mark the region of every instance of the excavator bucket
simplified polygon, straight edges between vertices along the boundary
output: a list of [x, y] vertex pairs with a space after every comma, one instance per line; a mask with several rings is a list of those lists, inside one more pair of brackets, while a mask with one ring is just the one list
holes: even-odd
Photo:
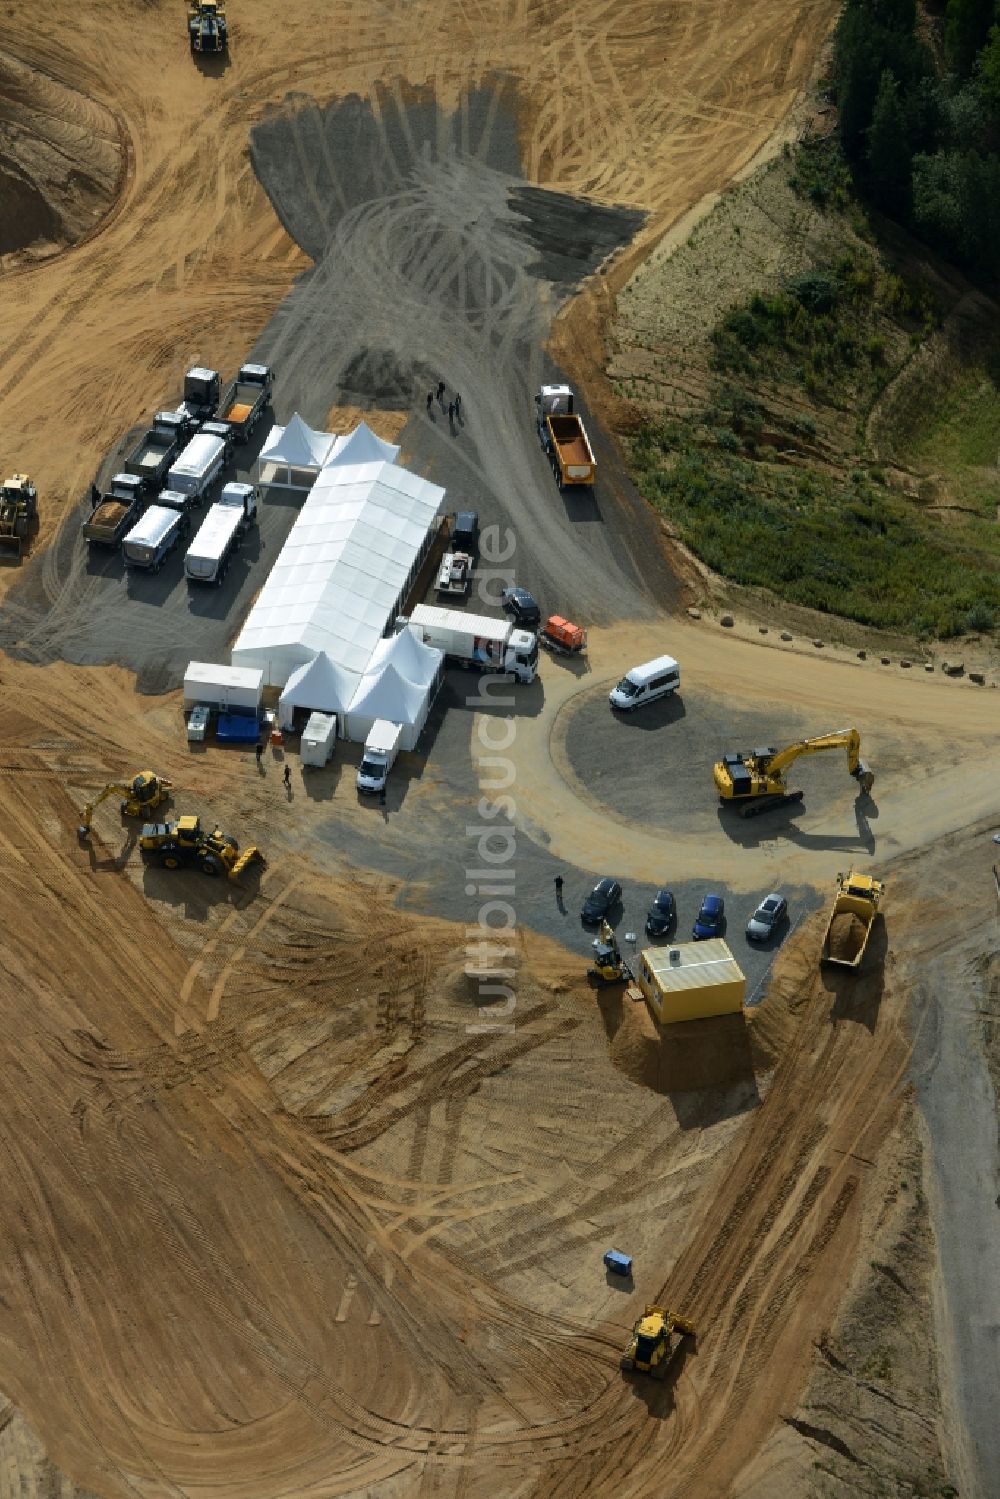
[[257, 846], [250, 846], [241, 853], [229, 872], [229, 879], [236, 880], [244, 870], [256, 864], [265, 864], [265, 858]]
[[870, 794], [874, 784], [875, 778], [874, 772], [866, 762], [859, 760], [857, 768], [854, 774], [862, 791], [866, 794]]

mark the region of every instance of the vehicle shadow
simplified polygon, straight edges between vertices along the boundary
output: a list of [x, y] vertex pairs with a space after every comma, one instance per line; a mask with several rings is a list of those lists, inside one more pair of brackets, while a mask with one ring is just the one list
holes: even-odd
[[467, 710], [494, 717], [519, 718], [538, 717], [544, 705], [544, 689], [540, 676], [529, 684], [520, 683], [508, 676], [452, 668], [445, 674], [452, 710]]
[[680, 720], [686, 716], [686, 708], [680, 695], [676, 693], [629, 712], [623, 712], [611, 706], [611, 711], [616, 720], [627, 727], [648, 731], [654, 731]]
[[737, 808], [720, 802], [716, 807], [719, 825], [730, 841], [743, 848], [754, 849], [779, 840], [786, 840], [803, 849], [839, 851], [855, 853], [861, 850], [874, 854], [876, 841], [865, 814], [858, 806], [858, 802], [871, 800], [860, 796], [855, 801], [856, 833], [820, 834], [807, 833], [798, 827], [794, 819], [808, 808], [805, 801], [763, 813], [748, 819], [742, 818]]
[[676, 1355], [671, 1359], [663, 1378], [656, 1378], [638, 1371], [623, 1371], [621, 1377], [636, 1398], [643, 1402], [651, 1418], [664, 1420], [672, 1414], [675, 1404], [675, 1387], [688, 1359], [697, 1355], [697, 1339], [695, 1335], [684, 1336]]
[[823, 987], [832, 997], [831, 1017], [836, 1020], [850, 1021], [862, 1025], [873, 1035], [876, 1029], [884, 989], [885, 967], [888, 950], [887, 933], [884, 918], [880, 911], [876, 916], [861, 965], [857, 970], [840, 969], [834, 966], [823, 966]]
[[222, 53], [207, 53], [191, 50], [191, 56], [200, 73], [207, 77], [222, 78], [231, 65], [230, 49], [228, 45]]
[[551, 650], [546, 650], [545, 655], [561, 669], [568, 671], [576, 677], [581, 678], [593, 672], [586, 654], [577, 654], [561, 653]]
[[185, 919], [200, 922], [207, 921], [210, 909], [222, 905], [239, 907], [249, 903], [257, 895], [263, 867], [259, 864], [243, 872], [237, 881], [231, 881], [224, 875], [212, 878], [195, 869], [165, 870], [150, 862], [143, 867], [143, 890], [147, 898], [163, 902], [182, 909]]

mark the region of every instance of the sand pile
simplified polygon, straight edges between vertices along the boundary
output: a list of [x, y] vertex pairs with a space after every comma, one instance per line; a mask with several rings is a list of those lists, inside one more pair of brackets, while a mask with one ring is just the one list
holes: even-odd
[[731, 1087], [754, 1077], [749, 1028], [743, 1014], [659, 1026], [645, 1002], [623, 997], [620, 1020], [609, 1043], [612, 1064], [635, 1083], [659, 1093], [684, 1094]]
[[0, 52], [0, 198], [5, 206], [0, 222], [0, 256], [19, 254], [31, 259], [41, 258], [77, 241], [93, 230], [112, 206], [124, 178], [125, 157], [114, 115], [91, 99], [10, 56]]
[[844, 912], [834, 917], [829, 930], [829, 952], [831, 957], [840, 960], [849, 960], [856, 956], [864, 942], [866, 927], [864, 922], [855, 914]]

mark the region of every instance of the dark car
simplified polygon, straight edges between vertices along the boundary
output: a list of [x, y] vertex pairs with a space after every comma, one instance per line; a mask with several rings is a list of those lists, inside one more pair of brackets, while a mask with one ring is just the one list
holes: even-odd
[[674, 925], [676, 918], [676, 909], [674, 895], [669, 890], [659, 889], [647, 914], [644, 931], [651, 937], [662, 937], [667, 935]]
[[519, 587], [509, 587], [502, 590], [501, 603], [503, 609], [513, 615], [517, 623], [525, 628], [534, 629], [538, 627], [541, 617], [539, 607], [532, 595], [526, 589]]
[[749, 940], [764, 941], [768, 940], [787, 913], [787, 903], [784, 897], [775, 892], [770, 894], [760, 903], [747, 924], [746, 935]]
[[450, 546], [452, 551], [461, 551], [473, 556], [477, 555], [479, 542], [479, 520], [477, 512], [458, 512], [455, 516], [450, 539]]
[[695, 940], [714, 938], [720, 936], [724, 927], [724, 902], [722, 897], [714, 894], [709, 894], [704, 897], [693, 927], [693, 936]]
[[622, 891], [620, 883], [610, 878], [601, 879], [586, 899], [581, 910], [581, 919], [588, 924], [596, 924], [605, 918], [621, 900]]

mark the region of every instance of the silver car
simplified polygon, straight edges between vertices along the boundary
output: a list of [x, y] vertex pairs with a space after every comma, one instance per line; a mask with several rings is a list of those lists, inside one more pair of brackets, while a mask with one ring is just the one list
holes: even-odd
[[747, 924], [746, 935], [749, 940], [764, 941], [768, 940], [787, 913], [787, 901], [778, 893], [771, 893], [760, 903]]

